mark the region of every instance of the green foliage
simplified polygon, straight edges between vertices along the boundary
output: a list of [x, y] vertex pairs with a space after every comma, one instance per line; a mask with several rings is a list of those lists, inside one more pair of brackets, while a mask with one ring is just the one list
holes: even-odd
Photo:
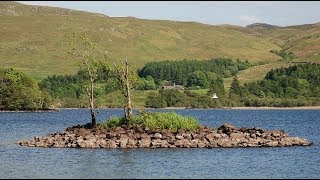
[[230, 96], [233, 94], [240, 95], [241, 97], [240, 83], [239, 83], [237, 75], [235, 77], [234, 75], [233, 81], [232, 81], [229, 93], [229, 97]]
[[146, 101], [146, 107], [161, 108], [167, 107], [167, 103], [164, 98], [153, 92], [151, 93], [149, 93], [149, 94]]
[[[189, 81], [189, 85], [197, 86], [194, 83], [202, 84], [197, 82], [193, 82], [193, 80], [199, 78], [205, 79], [200, 72], [191, 75], [196, 77], [190, 77], [190, 74], [196, 71], [209, 72], [213, 72], [224, 77], [229, 77], [236, 74], [238, 71], [243, 70], [249, 67], [250, 65], [248, 62], [232, 61], [232, 59], [227, 59], [221, 58], [219, 59], [215, 59], [200, 61], [193, 60], [173, 61], [166, 61], [154, 62], [146, 63], [144, 67], [139, 71], [139, 77], [145, 77], [149, 75], [153, 77], [158, 84], [161, 81], [165, 80], [173, 82], [177, 84], [182, 84], [186, 85], [188, 77], [190, 82]], [[209, 83], [202, 82], [206, 85]]]
[[[316, 98], [320, 97], [319, 93], [320, 83], [320, 64], [312, 63], [307, 63], [305, 64], [299, 64], [285, 68], [278, 68], [270, 71], [263, 80], [245, 84], [245, 85], [240, 88], [242, 93], [242, 96], [246, 99], [243, 99], [244, 104], [250, 106], [254, 105], [257, 106], [267, 105], [268, 106], [296, 106], [309, 105], [313, 103], [312, 98]], [[267, 100], [271, 98], [274, 100]]]
[[[75, 99], [79, 99], [81, 95], [86, 94], [90, 78], [90, 75], [84, 64], [80, 70], [76, 74], [72, 75], [55, 75], [49, 76], [41, 80], [39, 83], [40, 88], [48, 92], [52, 97], [56, 98], [66, 98], [66, 97]], [[88, 65], [88, 67], [93, 76], [95, 84], [94, 93], [94, 97], [98, 97], [101, 95], [112, 92], [116, 90], [120, 89], [119, 82], [114, 78], [114, 74], [108, 64], [102, 63], [101, 61], [93, 60], [95, 61], [90, 61], [91, 65]], [[101, 84], [106, 83], [106, 87], [101, 87], [96, 84]]]
[[[57, 75], [49, 76], [43, 79], [39, 83], [40, 89], [47, 91], [52, 97], [56, 98], [63, 98], [67, 97], [75, 99], [79, 99], [81, 95], [85, 95], [86, 93], [87, 82], [89, 77], [86, 71], [80, 70], [74, 75]], [[101, 94], [106, 94], [114, 91], [120, 89], [120, 86], [118, 80], [112, 77], [111, 70], [104, 66], [102, 66], [97, 69], [97, 73], [96, 84], [101, 83], [99, 84], [106, 83], [105, 87], [100, 88], [100, 90], [97, 86], [94, 90], [94, 96], [97, 97]]]
[[150, 76], [145, 77], [147, 78], [137, 78], [137, 82], [136, 80], [133, 85], [133, 89], [138, 90], [155, 90], [157, 87], [155, 83], [153, 78]]
[[187, 99], [185, 105], [186, 107], [195, 108], [214, 108], [221, 107], [220, 100], [215, 99], [214, 101], [211, 97], [212, 95], [211, 93], [211, 96], [207, 95], [203, 95], [187, 90], [186, 89], [185, 93], [187, 97]]
[[[195, 130], [199, 128], [200, 126], [198, 122], [198, 120], [193, 117], [189, 116], [183, 116], [174, 112], [166, 112], [162, 113], [158, 112], [142, 112], [141, 114], [132, 116], [129, 126], [134, 127], [141, 126], [139, 127], [147, 128], [151, 130], [158, 130], [169, 129], [173, 131], [177, 131], [179, 129], [191, 130]], [[100, 123], [99, 123], [98, 127], [99, 126], [106, 129], [118, 126], [125, 124], [125, 118], [113, 117], [108, 120], [108, 121]]]
[[159, 94], [154, 93], [150, 93], [146, 101], [146, 107], [158, 108], [171, 107], [180, 107], [201, 108], [213, 108], [222, 107], [224, 103], [225, 105], [225, 100], [223, 99], [214, 99], [214, 100], [211, 98], [212, 94], [210, 96], [192, 92], [189, 90], [182, 91], [176, 90], [159, 90]]
[[314, 105], [314, 102], [311, 100], [302, 99], [298, 98], [299, 99], [285, 98], [262, 98], [252, 97], [250, 98], [245, 98], [243, 101], [245, 106], [249, 106], [258, 107], [262, 106], [275, 107], [291, 107], [306, 106], [310, 106]]
[[12, 68], [6, 69], [0, 69], [0, 110], [31, 110], [48, 109], [51, 104], [52, 100], [49, 94], [40, 90], [38, 84], [32, 79], [25, 74], [16, 70]]
[[221, 77], [222, 76], [216, 76], [216, 78], [211, 80], [210, 85], [209, 92], [208, 90], [207, 95], [211, 97], [214, 94], [212, 93], [216, 93], [220, 100], [221, 99], [225, 98], [225, 90], [223, 80]]
[[197, 86], [204, 88], [208, 88], [209, 87], [209, 83], [205, 73], [204, 73], [201, 71], [197, 71], [193, 72], [188, 76], [187, 81], [187, 85], [188, 87]]
[[295, 57], [294, 56], [292, 52], [287, 53], [284, 49], [279, 50], [281, 51], [273, 50], [270, 51], [270, 52], [275, 54], [281, 57], [282, 59], [282, 60], [286, 61], [291, 60]]
[[125, 124], [126, 122], [125, 118], [123, 117], [121, 118], [119, 117], [114, 116], [112, 117], [107, 121], [105, 122], [98, 123], [98, 127], [105, 128], [103, 129], [108, 129], [114, 127], [120, 126]]
[[179, 107], [184, 106], [184, 102], [186, 98], [185, 94], [182, 92], [178, 90], [160, 90], [159, 93], [161, 98], [165, 99], [166, 103], [168, 107]]
[[112, 77], [108, 79], [105, 84], [105, 93], [107, 94], [113, 92], [117, 90], [120, 90], [121, 86], [121, 85], [118, 79], [116, 78]]

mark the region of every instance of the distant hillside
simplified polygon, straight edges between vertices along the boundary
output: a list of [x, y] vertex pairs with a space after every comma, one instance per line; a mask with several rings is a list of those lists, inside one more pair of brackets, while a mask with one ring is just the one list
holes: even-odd
[[279, 50], [283, 49], [294, 54], [297, 58], [312, 57], [317, 61], [314, 54], [319, 51], [319, 24], [273, 28], [257, 28], [252, 28], [230, 25], [215, 26], [193, 22], [184, 22], [161, 20], [148, 20], [129, 17], [109, 17], [105, 15], [61, 8], [25, 5], [20, 3], [8, 1], [0, 1], [0, 61], [1, 67], [16, 67], [34, 77], [39, 78], [54, 74], [73, 74], [79, 69], [74, 60], [67, 56], [67, 45], [72, 33], [87, 33], [98, 46], [99, 50], [109, 57], [109, 61], [119, 61], [128, 58], [137, 67], [141, 67], [148, 61], [195, 59], [201, 60], [221, 57], [237, 59], [242, 61], [257, 62], [263, 61], [270, 62], [275, 62], [281, 57], [269, 52], [273, 50]]
[[44, 6], [41, 6], [27, 5], [16, 2], [10, 1], [1, 1], [0, 4], [0, 16], [33, 16], [42, 15], [40, 16], [49, 15], [91, 15], [106, 16], [106, 15], [95, 13], [90, 13], [83, 11], [78, 11], [69, 9], [61, 8], [56, 8]]
[[262, 38], [252, 36], [224, 26], [215, 26], [192, 22], [183, 22], [160, 20], [148, 20], [133, 18], [114, 18], [97, 14], [58, 8], [25, 5], [14, 2], [0, 2], [0, 63], [4, 66], [14, 66], [19, 68], [23, 71], [35, 76], [39, 77], [55, 73], [62, 74], [68, 74], [76, 72], [78, 68], [72, 59], [68, 58], [66, 52], [67, 52], [66, 45], [73, 32], [78, 33], [86, 32], [98, 45], [99, 49], [112, 59], [121, 60], [125, 58], [130, 58], [136, 66], [141, 67], [146, 62], [158, 60], [208, 59], [219, 57], [227, 57], [254, 62], [264, 60], [275, 61], [279, 58], [276, 55], [268, 52], [273, 49], [279, 49], [279, 47], [273, 43]]
[[267, 40], [275, 42], [278, 45], [288, 53], [292, 52], [295, 57], [301, 60], [316, 60], [320, 61], [320, 23], [316, 24], [309, 24], [293, 26], [289, 26], [275, 29], [270, 31], [267, 31], [263, 34]]
[[279, 26], [277, 26], [265, 23], [255, 23], [245, 26], [247, 28], [258, 28], [269, 29], [273, 29], [282, 28]]

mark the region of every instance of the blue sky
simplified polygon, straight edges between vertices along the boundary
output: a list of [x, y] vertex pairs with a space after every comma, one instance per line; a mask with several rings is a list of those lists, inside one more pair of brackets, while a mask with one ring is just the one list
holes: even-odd
[[105, 14], [112, 17], [124, 17], [129, 16], [146, 19], [155, 19], [181, 21], [194, 21], [213, 25], [228, 24], [244, 26], [252, 23], [259, 22], [282, 26], [316, 23], [320, 21], [320, 1], [17, 1], [25, 4], [51, 6], [80, 10]]

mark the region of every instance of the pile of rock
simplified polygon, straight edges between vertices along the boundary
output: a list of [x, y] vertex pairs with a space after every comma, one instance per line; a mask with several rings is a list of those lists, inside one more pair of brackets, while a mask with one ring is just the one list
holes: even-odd
[[90, 129], [86, 126], [76, 126], [67, 128], [64, 132], [49, 134], [44, 137], [36, 137], [30, 141], [21, 141], [16, 143], [22, 146], [37, 147], [51, 147], [86, 148], [203, 148], [226, 147], [260, 147], [307, 146], [313, 144], [305, 139], [297, 137], [289, 137], [288, 134], [281, 130], [272, 130], [272, 131], [259, 128], [237, 128], [230, 124], [224, 124], [217, 129], [202, 127], [196, 131], [186, 131], [180, 128], [178, 131], [162, 130], [151, 130], [140, 127], [130, 128], [124, 126], [112, 128], [108, 130], [100, 129]]

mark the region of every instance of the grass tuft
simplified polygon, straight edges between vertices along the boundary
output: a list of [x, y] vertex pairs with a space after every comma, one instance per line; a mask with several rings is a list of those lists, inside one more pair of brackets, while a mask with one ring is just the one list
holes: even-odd
[[[131, 121], [127, 124], [131, 127], [135, 127], [140, 126], [144, 128], [147, 128], [151, 130], [159, 130], [168, 129], [173, 131], [177, 131], [178, 129], [191, 130], [195, 130], [199, 128], [200, 126], [197, 119], [193, 117], [189, 116], [183, 116], [174, 112], [166, 112], [162, 113], [158, 112], [144, 112], [138, 115], [133, 115]], [[99, 126], [102, 128], [108, 129], [113, 127], [120, 126], [126, 124], [125, 118], [121, 117], [113, 117], [108, 120], [108, 121], [100, 123], [99, 123], [98, 127]]]

